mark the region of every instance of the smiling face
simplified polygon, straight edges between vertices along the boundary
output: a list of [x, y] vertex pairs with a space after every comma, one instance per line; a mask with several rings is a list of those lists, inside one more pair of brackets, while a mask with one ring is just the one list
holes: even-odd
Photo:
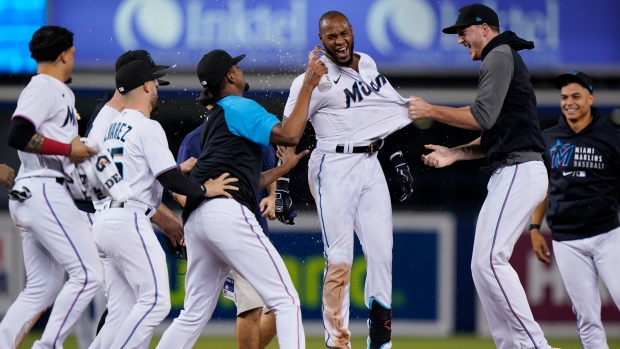
[[487, 24], [480, 25], [472, 25], [467, 27], [457, 28], [458, 44], [461, 44], [467, 48], [470, 56], [472, 60], [480, 60], [482, 55], [482, 51], [486, 44], [485, 38], [490, 30]]
[[572, 125], [576, 125], [585, 127], [589, 124], [592, 118], [591, 113], [591, 107], [594, 101], [594, 96], [584, 87], [578, 83], [569, 83], [561, 88], [560, 96], [561, 100], [560, 105], [563, 113], [566, 118], [568, 123]]
[[353, 28], [345, 17], [341, 16], [336, 16], [336, 17], [324, 19], [320, 24], [319, 38], [331, 60], [338, 65], [348, 67], [353, 63], [354, 56], [353, 52], [354, 46], [354, 37]]

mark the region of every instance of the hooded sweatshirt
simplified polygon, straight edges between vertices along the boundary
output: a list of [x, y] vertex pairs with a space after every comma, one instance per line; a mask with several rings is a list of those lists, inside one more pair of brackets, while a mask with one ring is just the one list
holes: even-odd
[[560, 117], [557, 125], [548, 129], [543, 132], [546, 148], [544, 159], [550, 175], [549, 202], [547, 213], [547, 222], [551, 229], [553, 240], [560, 241], [580, 239], [608, 232], [620, 226], [618, 215], [618, 198], [620, 187], [620, 132], [606, 122], [597, 109], [592, 106], [591, 111], [593, 119], [589, 125], [578, 133], [574, 132], [567, 123], [564, 114]]

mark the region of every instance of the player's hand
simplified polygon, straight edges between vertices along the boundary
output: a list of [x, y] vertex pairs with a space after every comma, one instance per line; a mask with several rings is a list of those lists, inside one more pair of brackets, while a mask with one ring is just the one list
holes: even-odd
[[96, 150], [86, 145], [81, 141], [80, 136], [76, 136], [71, 142], [71, 151], [69, 157], [72, 162], [77, 163], [81, 163], [88, 159], [92, 155], [97, 154]]
[[14, 170], [10, 167], [4, 164], [0, 164], [0, 183], [1, 183], [5, 184], [7, 188], [8, 188], [12, 187], [14, 178]]
[[294, 225], [294, 219], [297, 215], [294, 209], [293, 203], [289, 193], [288, 184], [289, 184], [288, 179], [281, 178], [276, 181], [275, 202], [275, 212], [278, 220], [287, 225]]
[[238, 179], [233, 177], [228, 177], [231, 175], [228, 173], [224, 173], [216, 179], [210, 179], [203, 184], [207, 190], [205, 196], [207, 197], [224, 196], [230, 198], [232, 198], [231, 194], [227, 191], [237, 191], [240, 189], [236, 186], [230, 185], [230, 183], [238, 182]]
[[395, 167], [397, 174], [397, 178], [400, 184], [401, 193], [400, 202], [404, 201], [411, 197], [413, 193], [413, 179], [408, 166], [405, 162]]
[[435, 145], [425, 145], [425, 148], [433, 150], [430, 154], [422, 155], [421, 158], [425, 165], [437, 168], [440, 168], [448, 166], [452, 164], [456, 161], [456, 156], [455, 151], [449, 148], [441, 146]]
[[313, 89], [317, 86], [322, 75], [326, 74], [329, 71], [324, 62], [320, 61], [320, 57], [315, 55], [311, 53], [309, 57], [310, 58], [305, 75], [303, 84]]
[[419, 97], [415, 96], [410, 96], [410, 100], [408, 104], [409, 111], [409, 115], [410, 119], [415, 120], [422, 120], [431, 118], [431, 113], [432, 105], [431, 105]]
[[190, 172], [193, 168], [197, 161], [198, 160], [194, 157], [191, 157], [179, 165], [179, 167], [182, 173], [185, 175], [189, 174]]
[[281, 161], [281, 166], [287, 169], [286, 173], [296, 166], [300, 159], [311, 152], [307, 149], [297, 154], [295, 154], [296, 147], [277, 146], [277, 150], [276, 155]]
[[166, 235], [170, 239], [173, 247], [184, 245], [184, 233], [182, 221], [176, 216], [173, 218], [169, 218], [163, 219], [157, 222], [154, 222], [159, 228], [165, 236]]
[[549, 264], [550, 262], [550, 258], [551, 254], [545, 239], [542, 235], [538, 229], [532, 229], [530, 232], [532, 242], [532, 246], [538, 260], [544, 263]]
[[270, 195], [268, 196], [263, 198], [259, 204], [259, 208], [262, 213], [262, 217], [265, 217], [270, 220], [275, 220], [276, 218], [275, 207], [275, 203], [276, 199], [275, 195]]

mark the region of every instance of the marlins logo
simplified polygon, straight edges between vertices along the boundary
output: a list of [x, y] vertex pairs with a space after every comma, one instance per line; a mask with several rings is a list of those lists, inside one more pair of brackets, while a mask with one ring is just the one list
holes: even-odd
[[575, 149], [575, 145], [570, 145], [570, 143], [562, 144], [560, 140], [556, 140], [556, 144], [550, 148], [549, 152], [552, 160], [552, 168], [564, 167], [568, 166], [569, 162], [573, 155]]
[[64, 127], [70, 123], [72, 125], [77, 125], [77, 120], [75, 111], [69, 106], [67, 106], [67, 114], [64, 122], [62, 126], [60, 127]]

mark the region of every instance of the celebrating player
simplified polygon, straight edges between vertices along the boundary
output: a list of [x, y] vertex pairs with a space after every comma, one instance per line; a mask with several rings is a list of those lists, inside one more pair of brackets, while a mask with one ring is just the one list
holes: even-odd
[[[65, 177], [64, 169], [71, 162], [81, 163], [97, 152], [81, 143], [79, 135], [73, 93], [65, 83], [70, 80], [74, 61], [73, 33], [64, 28], [55, 26], [44, 26], [35, 32], [29, 44], [32, 58], [37, 62], [37, 73], [20, 95], [10, 126], [8, 140], [9, 146], [17, 149], [21, 163], [14, 187], [10, 193], [9, 209], [15, 224], [21, 231], [23, 239], [23, 249], [27, 278], [26, 287], [11, 306], [0, 323], [0, 348], [16, 348], [45, 309], [54, 304], [52, 311], [41, 339], [34, 344], [33, 348], [60, 348], [72, 328], [99, 288], [103, 275], [103, 270], [87, 223], [83, 220], [68, 191], [63, 185]], [[63, 284], [65, 269], [69, 276], [68, 282]]]
[[[350, 276], [353, 259], [353, 230], [357, 234], [367, 260], [367, 275], [364, 295], [369, 311], [369, 348], [391, 348], [392, 254], [392, 217], [390, 197], [386, 181], [376, 154], [383, 138], [410, 123], [407, 113], [407, 101], [398, 94], [383, 75], [378, 72], [374, 61], [368, 55], [353, 51], [354, 41], [353, 29], [345, 15], [335, 10], [324, 14], [319, 21], [319, 38], [328, 54], [319, 61], [329, 68], [328, 77], [334, 84], [328, 92], [313, 91], [308, 113], [317, 135], [317, 145], [310, 158], [308, 174], [311, 191], [316, 203], [323, 235], [324, 253], [327, 259], [323, 289], [323, 319], [326, 332], [326, 346], [332, 348], [350, 348], [349, 315], [349, 298]], [[302, 100], [302, 82], [307, 78], [303, 73], [292, 84], [284, 113], [285, 118], [289, 118]], [[398, 154], [394, 160], [404, 164], [402, 154]]]
[[544, 157], [550, 179], [548, 197], [534, 211], [530, 228], [533, 247], [538, 259], [546, 264], [550, 262], [550, 251], [539, 230], [543, 217], [547, 211], [547, 221], [552, 232], [553, 248], [557, 265], [577, 318], [577, 326], [581, 343], [585, 349], [608, 348], [605, 331], [601, 319], [601, 301], [598, 283], [599, 275], [605, 284], [617, 307], [620, 308], [620, 279], [617, 274], [620, 263], [620, 229], [618, 197], [620, 174], [620, 132], [605, 121], [598, 109], [592, 106], [594, 99], [592, 79], [584, 73], [575, 71], [557, 77], [555, 82], [560, 91], [560, 102], [562, 114], [557, 125], [543, 132], [546, 148]]
[[291, 146], [296, 145], [304, 131], [311, 92], [326, 71], [325, 65], [316, 65], [317, 57], [313, 58], [308, 66], [299, 105], [288, 120], [281, 122], [255, 102], [241, 96], [249, 87], [238, 64], [246, 55], [241, 55], [233, 58], [224, 50], [214, 50], [205, 55], [198, 64], [197, 74], [203, 88], [200, 102], [205, 106], [214, 105], [205, 118], [201, 136], [201, 155], [190, 175], [192, 179], [202, 181], [228, 171], [239, 179], [239, 191], [233, 193], [233, 199], [217, 198], [206, 200], [196, 196], [188, 197], [183, 213], [188, 254], [188, 269], [186, 279], [186, 295], [183, 311], [164, 334], [158, 348], [175, 349], [192, 347], [212, 314], [225, 279], [232, 268], [251, 284], [269, 309], [273, 309], [275, 313], [278, 340], [280, 348], [305, 348], [305, 338], [302, 324], [299, 298], [281, 257], [264, 234], [255, 217], [257, 192], [260, 187], [265, 187], [285, 173], [280, 166], [261, 175], [261, 146], [272, 144]]
[[515, 244], [534, 209], [544, 198], [548, 183], [546, 170], [542, 161], [544, 144], [536, 113], [536, 101], [528, 70], [517, 51], [523, 49], [532, 49], [535, 45], [518, 37], [511, 31], [499, 32], [499, 20], [497, 14], [487, 6], [476, 4], [461, 7], [455, 25], [443, 29], [444, 34], [458, 34], [458, 43], [466, 47], [472, 60], [481, 60], [479, 88], [474, 105], [468, 107], [454, 108], [430, 105], [418, 97], [412, 96], [409, 105], [411, 119], [431, 119], [464, 129], [483, 131], [481, 137], [468, 144], [452, 148], [435, 145], [425, 145], [434, 152], [421, 156], [425, 164], [438, 168], [448, 166], [457, 161], [486, 157], [493, 172], [488, 187], [489, 191], [478, 218], [475, 235], [471, 266], [473, 278], [497, 348], [550, 348], [539, 325], [535, 322], [523, 288], [509, 260]]
[[237, 180], [224, 174], [216, 180], [211, 180], [201, 185], [188, 180], [178, 168], [168, 147], [166, 136], [160, 124], [150, 119], [150, 115], [157, 105], [158, 78], [166, 74], [153, 72], [148, 64], [142, 61], [133, 61], [120, 68], [116, 75], [116, 87], [124, 97], [125, 110], [112, 121], [105, 135], [104, 146], [109, 149], [122, 177], [132, 187], [132, 195], [127, 202], [108, 201], [93, 226], [93, 236], [106, 264], [106, 282], [109, 313], [101, 333], [101, 348], [136, 348], [148, 342], [155, 326], [159, 324], [170, 311], [169, 285], [165, 254], [154, 233], [149, 219], [161, 201], [162, 187], [184, 195], [221, 196], [230, 197], [226, 190], [237, 190], [230, 183]]

